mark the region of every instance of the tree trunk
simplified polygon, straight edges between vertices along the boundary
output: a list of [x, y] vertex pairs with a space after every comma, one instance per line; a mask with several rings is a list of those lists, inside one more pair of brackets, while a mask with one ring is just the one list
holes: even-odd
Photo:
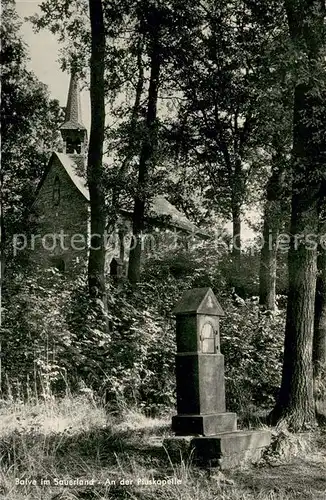
[[310, 107], [310, 93], [311, 89], [301, 83], [295, 90], [294, 103], [293, 178], [291, 214], [291, 240], [288, 258], [289, 278], [289, 288], [282, 377], [280, 392], [276, 405], [272, 413], [272, 420], [275, 422], [283, 418], [293, 430], [300, 430], [315, 425], [315, 408], [314, 404], [312, 354], [317, 263], [317, 254], [316, 245], [311, 245], [309, 235], [318, 235], [320, 179], [308, 177], [315, 159], [309, 157], [311, 145], [311, 131], [309, 127], [309, 123], [304, 120]]
[[144, 227], [145, 204], [148, 197], [147, 191], [149, 170], [152, 162], [155, 151], [157, 138], [157, 126], [156, 122], [157, 114], [157, 104], [161, 61], [159, 37], [159, 25], [153, 24], [150, 26], [151, 30], [150, 79], [148, 94], [148, 100], [146, 122], [146, 130], [140, 155], [138, 177], [137, 190], [134, 201], [133, 224], [133, 237], [131, 244], [129, 257], [128, 278], [133, 285], [138, 282], [140, 278], [140, 273], [142, 249], [142, 234]]
[[88, 265], [88, 276], [89, 288], [91, 297], [96, 297], [103, 301], [105, 308], [106, 302], [105, 279], [105, 243], [106, 213], [105, 198], [103, 178], [104, 174], [103, 165], [103, 150], [105, 119], [104, 65], [105, 55], [105, 39], [103, 13], [101, 0], [89, 0], [89, 7], [91, 27], [91, 48], [90, 71], [91, 124], [88, 155], [87, 176], [90, 198], [91, 220], [91, 242]]
[[276, 307], [276, 282], [277, 260], [277, 238], [279, 234], [282, 214], [281, 205], [281, 200], [283, 189], [283, 173], [278, 162], [283, 160], [275, 157], [273, 160], [272, 173], [267, 185], [266, 194], [266, 201], [264, 213], [263, 234], [263, 245], [261, 251], [259, 282], [259, 296], [260, 304], [270, 311], [274, 311]]
[[[284, 350], [284, 356], [281, 387], [277, 403], [273, 411], [273, 418], [274, 422], [285, 418], [293, 430], [308, 428], [314, 424], [314, 412], [312, 360], [313, 321], [315, 293], [316, 271], [316, 250], [307, 250], [303, 244], [296, 250], [294, 246], [294, 240], [292, 240], [288, 257], [289, 273], [289, 288]], [[303, 217], [300, 218], [303, 223]]]
[[317, 263], [317, 250], [316, 241], [319, 231], [320, 199], [323, 194], [322, 184], [325, 171], [325, 153], [323, 135], [324, 120], [321, 118], [325, 109], [322, 94], [323, 84], [319, 89], [320, 70], [322, 63], [322, 50], [325, 44], [324, 31], [325, 4], [322, 0], [305, 0], [300, 2], [296, 0], [284, 0], [291, 38], [294, 45], [302, 55], [301, 60], [302, 70], [309, 73], [304, 82], [297, 82], [294, 94], [292, 169], [291, 243], [288, 257], [289, 277], [289, 288], [282, 379], [278, 400], [272, 414], [273, 420], [285, 419], [293, 430], [299, 430], [316, 425], [313, 383], [313, 365], [312, 361]]
[[315, 313], [313, 349], [314, 388], [316, 408], [317, 415], [319, 415], [326, 418], [326, 250], [320, 247], [317, 261], [318, 267], [318, 274], [316, 288]]

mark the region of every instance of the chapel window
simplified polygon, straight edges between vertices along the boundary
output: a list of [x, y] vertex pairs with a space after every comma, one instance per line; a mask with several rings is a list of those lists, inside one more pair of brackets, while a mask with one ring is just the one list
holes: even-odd
[[54, 180], [53, 189], [53, 193], [52, 198], [53, 196], [53, 202], [54, 206], [59, 206], [60, 202], [60, 180], [58, 176], [56, 176]]

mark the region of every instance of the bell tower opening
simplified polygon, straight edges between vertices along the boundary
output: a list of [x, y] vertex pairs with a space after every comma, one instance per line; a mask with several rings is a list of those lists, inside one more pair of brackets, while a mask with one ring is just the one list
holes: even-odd
[[72, 137], [67, 137], [66, 144], [66, 153], [69, 154], [81, 154], [82, 149], [82, 145], [81, 140], [80, 138], [73, 139]]

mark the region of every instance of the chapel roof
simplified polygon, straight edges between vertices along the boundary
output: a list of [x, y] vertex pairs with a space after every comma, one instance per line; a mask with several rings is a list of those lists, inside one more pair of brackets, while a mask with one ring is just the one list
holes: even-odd
[[[208, 235], [194, 224], [180, 211], [173, 205], [162, 195], [158, 195], [152, 198], [149, 213], [149, 218], [168, 217], [170, 222], [168, 224], [191, 233], [197, 234], [207, 239]], [[85, 179], [79, 175], [78, 175], [74, 161], [71, 157], [63, 153], [54, 152], [59, 161], [74, 184], [87, 201], [90, 201], [89, 191]], [[132, 216], [132, 209], [124, 209], [120, 211], [128, 216]]]
[[89, 191], [84, 178], [78, 175], [76, 169], [76, 165], [73, 159], [68, 155], [63, 153], [55, 152], [52, 154], [56, 155], [60, 162], [63, 167], [74, 184], [81, 193], [88, 201], [90, 200]]

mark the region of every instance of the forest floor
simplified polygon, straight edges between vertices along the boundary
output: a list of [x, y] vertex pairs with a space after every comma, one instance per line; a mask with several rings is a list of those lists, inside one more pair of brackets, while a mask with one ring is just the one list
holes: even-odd
[[203, 470], [186, 463], [172, 464], [162, 445], [162, 440], [171, 434], [170, 419], [150, 419], [137, 412], [127, 411], [120, 418], [108, 415], [87, 396], [78, 398], [66, 398], [60, 401], [52, 401], [27, 404], [0, 401], [0, 499], [13, 500], [100, 500], [118, 499], [169, 500], [326, 500], [326, 431], [322, 430], [314, 433], [296, 436], [280, 431], [275, 435], [273, 451], [256, 466], [244, 466], [223, 474], [215, 470]]

